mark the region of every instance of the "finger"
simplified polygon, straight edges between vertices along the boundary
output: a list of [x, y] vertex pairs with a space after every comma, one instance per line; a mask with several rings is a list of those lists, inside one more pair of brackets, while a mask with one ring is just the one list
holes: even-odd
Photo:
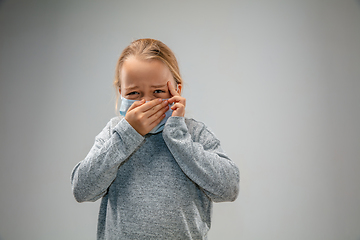
[[150, 124], [151, 126], [155, 124], [154, 128], [159, 122], [160, 124], [160, 122], [166, 115], [165, 113], [169, 110], [169, 106], [166, 106], [166, 107], [160, 110], [156, 113], [152, 115], [149, 119]]
[[155, 127], [164, 119], [166, 115], [164, 114], [162, 115], [149, 125], [148, 126], [148, 132], [150, 131]]
[[171, 108], [174, 112], [176, 109], [184, 107], [184, 105], [180, 103], [175, 103]]
[[162, 99], [158, 98], [156, 99], [155, 99], [145, 103], [141, 108], [141, 111], [145, 112], [148, 111], [154, 107], [162, 103], [163, 101]]
[[170, 107], [167, 105], [164, 106], [158, 109], [156, 106], [156, 110], [154, 110], [152, 109], [145, 113], [144, 112], [144, 116], [145, 116], [149, 119], [149, 123], [150, 123], [154, 121], [167, 111], [168, 111]]
[[145, 103], [145, 100], [139, 100], [141, 101], [137, 101], [132, 104], [129, 108], [128, 111], [130, 111], [140, 106]]
[[185, 106], [183, 104], [179, 103], [175, 103], [171, 108], [173, 111], [172, 116], [182, 116], [182, 118], [185, 114]]
[[168, 102], [167, 100], [161, 100], [160, 103], [159, 103], [156, 105], [155, 106], [153, 105], [146, 106], [146, 108], [144, 106], [144, 110], [145, 109], [143, 113], [144, 113], [144, 116], [149, 117], [150, 117], [155, 114], [167, 107], [169, 103]]
[[169, 99], [168, 100], [169, 104], [171, 104], [175, 102], [178, 102], [184, 105], [185, 107], [186, 105], [186, 99], [180, 96], [175, 96]]
[[179, 93], [178, 93], [173, 85], [174, 84], [170, 81], [168, 81], [167, 84], [168, 84], [168, 88], [170, 92], [171, 95], [174, 96], [179, 96]]
[[147, 134], [152, 129], [158, 125], [166, 116], [166, 111], [168, 111], [169, 107], [167, 107], [158, 112], [150, 117], [151, 118], [146, 119], [146, 123], [145, 123], [147, 127]]

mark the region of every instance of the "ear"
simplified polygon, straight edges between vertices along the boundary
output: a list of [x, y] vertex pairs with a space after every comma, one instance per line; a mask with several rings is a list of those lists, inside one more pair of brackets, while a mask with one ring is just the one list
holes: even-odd
[[119, 87], [118, 91], [119, 89], [120, 96], [121, 94], [121, 89]]
[[177, 89], [176, 90], [179, 94], [180, 96], [182, 91], [182, 87], [181, 83], [178, 83], [177, 85]]

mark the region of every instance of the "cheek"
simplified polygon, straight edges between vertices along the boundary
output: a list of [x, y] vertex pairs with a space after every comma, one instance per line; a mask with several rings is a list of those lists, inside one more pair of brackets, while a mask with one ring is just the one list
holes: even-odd
[[160, 98], [165, 99], [171, 98], [171, 94], [168, 92], [164, 93], [159, 93], [154, 95], [156, 98]]
[[171, 98], [173, 96], [169, 93], [171, 92], [168, 92], [164, 94], [166, 96], [163, 98]]

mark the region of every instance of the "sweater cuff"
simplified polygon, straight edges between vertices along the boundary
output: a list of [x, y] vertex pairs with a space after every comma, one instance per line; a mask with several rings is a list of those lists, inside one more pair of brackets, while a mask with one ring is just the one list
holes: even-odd
[[183, 137], [186, 133], [187, 135], [188, 130], [187, 126], [185, 122], [185, 118], [184, 117], [180, 117], [174, 116], [176, 117], [170, 117], [167, 121], [164, 128], [163, 133], [163, 135], [171, 136], [171, 138], [176, 138]]
[[183, 117], [173, 116], [175, 117], [170, 117], [167, 121], [165, 125], [165, 126], [172, 127], [185, 127], [186, 129], [185, 118]]
[[133, 145], [137, 145], [141, 143], [145, 138], [140, 134], [123, 118], [124, 119], [121, 119], [119, 123], [114, 127], [113, 132], [113, 133], [117, 133], [121, 139], [125, 140], [127, 140], [123, 142], [126, 142], [129, 146]]

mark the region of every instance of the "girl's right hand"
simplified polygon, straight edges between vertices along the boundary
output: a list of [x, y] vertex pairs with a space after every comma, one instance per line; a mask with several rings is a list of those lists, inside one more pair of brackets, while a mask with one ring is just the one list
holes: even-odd
[[161, 99], [155, 99], [146, 103], [144, 99], [143, 100], [134, 102], [128, 110], [125, 116], [126, 121], [140, 134], [143, 136], [150, 132], [154, 127], [158, 125], [165, 116], [165, 112], [169, 109], [168, 102]]

